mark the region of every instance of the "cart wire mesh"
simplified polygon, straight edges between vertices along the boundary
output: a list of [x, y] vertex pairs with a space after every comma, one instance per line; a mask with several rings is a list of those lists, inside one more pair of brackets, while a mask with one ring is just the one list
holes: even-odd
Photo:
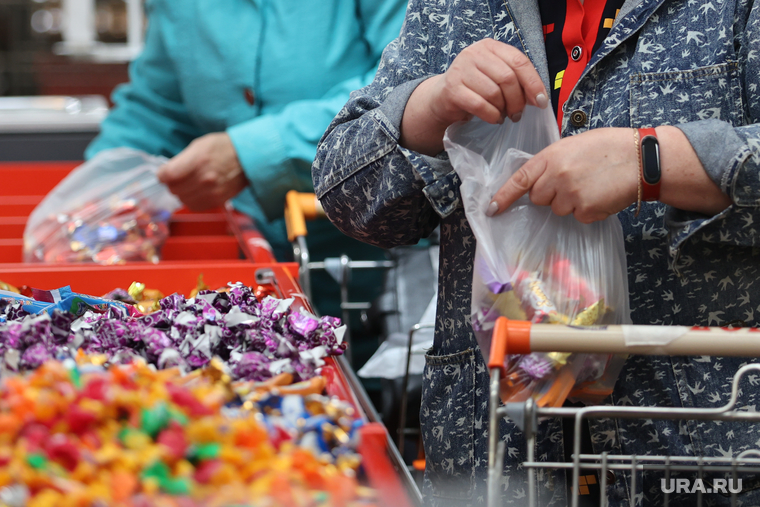
[[[582, 422], [592, 419], [643, 419], [705, 421], [723, 421], [731, 423], [760, 423], [760, 412], [737, 410], [741, 380], [751, 373], [760, 373], [760, 364], [749, 364], [740, 368], [733, 377], [730, 399], [724, 406], [709, 408], [641, 407], [628, 406], [539, 407], [533, 399], [522, 402], [500, 404], [500, 382], [503, 377], [503, 358], [506, 353], [494, 356], [493, 344], [490, 358], [488, 470], [488, 507], [500, 506], [505, 443], [499, 436], [499, 421], [505, 417], [511, 419], [524, 433], [527, 447], [526, 458], [522, 465], [527, 471], [527, 506], [537, 507], [537, 472], [544, 470], [563, 470], [571, 472], [571, 507], [578, 507], [582, 486], [582, 471], [599, 472], [599, 507], [608, 507], [607, 489], [610, 473], [617, 471], [629, 476], [630, 506], [635, 507], [642, 496], [639, 492], [639, 479], [645, 471], [662, 472], [663, 507], [668, 507], [673, 491], [682, 491], [686, 484], [672, 480], [672, 474], [682, 472], [692, 474], [702, 486], [694, 489], [696, 507], [702, 507], [705, 493], [711, 493], [713, 489], [706, 489], [703, 484], [704, 474], [724, 474], [730, 478], [713, 480], [712, 487], [730, 496], [730, 506], [736, 507], [740, 474], [760, 474], [760, 449], [748, 449], [734, 456], [622, 455], [605, 453], [585, 454], [581, 452]], [[574, 423], [571, 461], [537, 461], [535, 453], [539, 419], [551, 417], [572, 418]], [[653, 355], [671, 352], [665, 347], [638, 348], [635, 352]], [[535, 350], [541, 350], [542, 345], [539, 332], [533, 329], [530, 341]], [[747, 356], [757, 354], [756, 344], [745, 351]], [[568, 343], [562, 352], [574, 352], [572, 343]], [[589, 338], [587, 333], [583, 351], [588, 353]], [[605, 343], [598, 343], [598, 352], [604, 352]], [[620, 352], [620, 345], [612, 345], [612, 352]], [[691, 354], [701, 355], [703, 351], [697, 348]], [[685, 346], [682, 341], [673, 351]], [[680, 339], [689, 341], [688, 335]], [[742, 355], [733, 351], [732, 355]], [[634, 326], [640, 328], [651, 326]]]

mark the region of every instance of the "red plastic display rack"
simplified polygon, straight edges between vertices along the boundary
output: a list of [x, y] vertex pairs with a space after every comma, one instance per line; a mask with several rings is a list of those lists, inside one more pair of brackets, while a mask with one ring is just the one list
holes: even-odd
[[[201, 213], [192, 213], [183, 208], [174, 214], [169, 223], [170, 235], [162, 250], [162, 261], [239, 259], [242, 253], [245, 258], [257, 262], [275, 262], [271, 250], [250, 219], [228, 207]], [[4, 182], [0, 189], [0, 263], [22, 262], [23, 234], [28, 216], [50, 190], [73, 169], [78, 166], [80, 162], [15, 162], [0, 164], [0, 181]]]
[[187, 294], [195, 287], [199, 275], [203, 275], [203, 281], [213, 289], [225, 286], [229, 282], [242, 282], [250, 287], [265, 283], [270, 278], [262, 278], [262, 273], [269, 271], [275, 280], [280, 297], [297, 297], [300, 304], [306, 304], [300, 292], [297, 280], [298, 268], [296, 263], [257, 264], [242, 260], [238, 261], [178, 261], [155, 264], [147, 263], [133, 263], [121, 265], [106, 266], [83, 264], [0, 264], [0, 281], [19, 287], [23, 285], [43, 289], [52, 289], [68, 285], [76, 292], [91, 295], [100, 296], [118, 287], [127, 289], [134, 280], [141, 282], [168, 295], [174, 293]]
[[[205, 283], [212, 288], [224, 287], [228, 282], [240, 281], [249, 286], [270, 285], [279, 298], [293, 297], [295, 305], [310, 309], [310, 304], [302, 293], [297, 280], [299, 266], [295, 263], [254, 263], [247, 261], [174, 261], [157, 264], [143, 263], [132, 263], [128, 265], [100, 266], [80, 264], [0, 264], [0, 280], [15, 286], [25, 285], [42, 289], [50, 289], [70, 285], [73, 291], [94, 295], [102, 295], [118, 287], [126, 288], [134, 281], [140, 281], [168, 295], [175, 292], [186, 294], [195, 287], [198, 275], [202, 274]], [[382, 424], [353, 373], [342, 358], [327, 357], [323, 373], [327, 380], [326, 392], [352, 404], [360, 418], [366, 423], [360, 430], [359, 452], [363, 457], [363, 468], [371, 486], [377, 490], [382, 507], [412, 507], [420, 503], [417, 489], [402, 460], [389, 438], [387, 431]]]
[[[28, 215], [49, 191], [79, 163], [73, 162], [35, 162], [31, 163], [0, 163], [0, 177], [5, 184], [0, 189], [0, 280], [12, 285], [51, 289], [69, 285], [76, 292], [94, 295], [102, 295], [118, 287], [127, 288], [134, 280], [167, 294], [176, 292], [186, 294], [196, 286], [198, 276], [202, 274], [204, 283], [213, 289], [239, 281], [251, 286], [271, 284], [278, 298], [295, 297], [295, 304], [311, 309], [309, 302], [302, 293], [298, 281], [298, 265], [294, 263], [276, 263], [271, 248], [250, 219], [229, 207], [205, 213], [192, 213], [182, 209], [173, 216], [170, 223], [170, 236], [162, 249], [162, 261], [158, 264], [131, 262], [123, 265], [105, 266], [90, 264], [22, 264], [22, 236]], [[324, 373], [327, 379], [327, 392], [352, 404], [365, 424], [360, 430], [360, 453], [364, 456], [363, 467], [370, 483], [378, 492], [383, 507], [410, 507], [420, 504], [419, 492], [410, 474], [358, 380], [343, 358], [328, 358]]]

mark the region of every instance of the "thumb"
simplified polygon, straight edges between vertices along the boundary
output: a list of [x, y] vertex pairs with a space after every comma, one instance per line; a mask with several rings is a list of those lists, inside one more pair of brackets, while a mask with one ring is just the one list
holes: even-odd
[[192, 171], [193, 166], [191, 162], [192, 158], [187, 156], [186, 152], [182, 151], [159, 168], [157, 175], [159, 181], [165, 184], [169, 184], [177, 182], [187, 177]]
[[530, 191], [535, 183], [545, 172], [547, 165], [546, 161], [541, 157], [535, 156], [519, 168], [495, 194], [486, 212], [487, 216], [493, 216], [502, 212], [508, 208], [521, 197]]

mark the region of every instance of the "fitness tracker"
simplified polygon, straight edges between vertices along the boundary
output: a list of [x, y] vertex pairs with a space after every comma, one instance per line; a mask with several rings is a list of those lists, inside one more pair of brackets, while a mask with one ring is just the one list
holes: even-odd
[[639, 128], [640, 148], [641, 174], [642, 194], [641, 199], [644, 201], [655, 201], [659, 199], [661, 173], [659, 149], [659, 145], [656, 133], [654, 128]]

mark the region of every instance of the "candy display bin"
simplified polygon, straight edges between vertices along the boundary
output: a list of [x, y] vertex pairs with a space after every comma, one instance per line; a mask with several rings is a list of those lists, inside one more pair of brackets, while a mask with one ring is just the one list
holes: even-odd
[[[175, 292], [187, 294], [194, 287], [198, 274], [203, 274], [204, 281], [211, 287], [223, 286], [230, 281], [239, 281], [250, 286], [263, 286], [276, 297], [295, 299], [294, 305], [309, 308], [309, 302], [301, 292], [297, 279], [298, 267], [297, 263], [257, 263], [246, 261], [212, 261], [170, 261], [157, 264], [143, 263], [110, 266], [76, 265], [53, 265], [8, 263], [0, 264], [0, 280], [13, 285], [26, 285], [46, 289], [70, 285], [75, 292], [101, 295], [117, 287], [126, 287], [136, 280], [143, 281], [151, 287], [168, 294]], [[408, 470], [359, 381], [342, 357], [328, 357], [323, 373], [327, 380], [326, 393], [352, 403], [359, 417], [367, 423], [361, 429], [360, 453], [363, 457], [363, 467], [370, 485], [375, 488], [384, 507], [412, 507], [420, 504], [419, 492]]]
[[[297, 263], [276, 263], [268, 246], [248, 218], [229, 209], [220, 208], [207, 213], [192, 213], [182, 210], [172, 217], [169, 237], [162, 252], [162, 260], [157, 264], [138, 262], [107, 266], [91, 264], [22, 264], [23, 232], [27, 217], [41, 200], [78, 163], [66, 162], [34, 162], [30, 163], [0, 163], [0, 175], [5, 183], [0, 190], [0, 280], [11, 285], [51, 289], [69, 285], [75, 292], [100, 296], [116, 288], [127, 288], [136, 280], [167, 295], [176, 292], [187, 295], [196, 285], [200, 274], [208, 287], [215, 288], [237, 281], [253, 287], [261, 286], [275, 297], [294, 298], [294, 305], [310, 308], [310, 303], [302, 293], [298, 280], [299, 269]], [[367, 423], [361, 428], [359, 450], [363, 458], [363, 468], [369, 485], [377, 490], [380, 505], [390, 507], [412, 507], [422, 502], [416, 485], [362, 386], [342, 356], [327, 358], [323, 373], [327, 380], [327, 393], [349, 402], [355, 407], [357, 416]]]
[[[247, 217], [229, 208], [218, 208], [204, 213], [193, 213], [183, 209], [174, 214], [169, 224], [170, 234], [162, 250], [163, 261], [180, 261], [227, 260], [244, 259], [262, 262], [275, 262], [267, 244]], [[15, 162], [11, 163], [0, 163], [0, 176], [4, 182], [0, 190], [0, 263], [22, 263], [23, 233], [27, 218], [44, 196], [74, 168], [79, 162]]]

